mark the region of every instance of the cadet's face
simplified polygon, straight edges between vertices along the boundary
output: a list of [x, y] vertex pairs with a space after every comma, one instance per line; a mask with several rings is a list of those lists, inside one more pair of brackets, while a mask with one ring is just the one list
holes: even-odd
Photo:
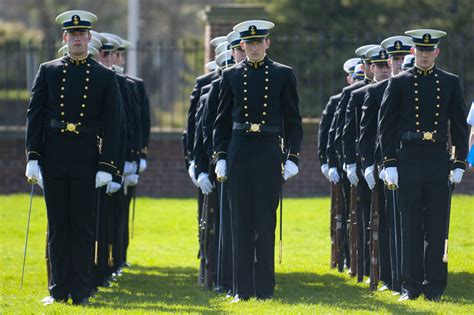
[[371, 69], [374, 75], [375, 80], [380, 81], [382, 81], [390, 77], [391, 69], [388, 63], [383, 62], [381, 63], [376, 63], [371, 65]]
[[346, 77], [346, 81], [348, 85], [351, 85], [353, 82], [352, 75], [350, 74], [349, 73]]
[[232, 49], [232, 54], [236, 62], [237, 63], [238, 63], [245, 59], [246, 55], [245, 51], [239, 48], [236, 48]]
[[65, 32], [63, 35], [63, 41], [67, 42], [68, 48], [68, 54], [73, 58], [77, 59], [88, 55], [88, 44], [90, 40], [91, 36], [89, 31], [73, 31], [71, 32]]
[[270, 40], [268, 39], [263, 39], [265, 40], [258, 41], [246, 42], [242, 41], [241, 43], [241, 47], [245, 52], [246, 56], [252, 61], [257, 61], [262, 60], [264, 56], [267, 49], [269, 48], [270, 44]]
[[434, 50], [422, 50], [415, 48], [415, 65], [422, 69], [426, 69], [431, 68], [434, 64], [436, 58], [439, 54], [439, 49], [437, 48]]
[[401, 67], [403, 63], [404, 56], [400, 56], [394, 55], [396, 56], [390, 56], [389, 63], [390, 66], [392, 70], [392, 74], [395, 75], [401, 72]]
[[114, 52], [115, 57], [113, 61], [113, 64], [118, 66], [123, 67], [125, 63], [125, 61], [123, 53], [116, 52], [115, 54]]
[[372, 79], [373, 77], [374, 76], [372, 71], [371, 70], [371, 64], [369, 63], [364, 62], [364, 63], [361, 67], [365, 74], [368, 78]]
[[107, 51], [101, 51], [99, 54], [99, 62], [105, 66], [110, 68], [111, 67], [113, 63], [113, 59], [112, 57], [113, 53]]

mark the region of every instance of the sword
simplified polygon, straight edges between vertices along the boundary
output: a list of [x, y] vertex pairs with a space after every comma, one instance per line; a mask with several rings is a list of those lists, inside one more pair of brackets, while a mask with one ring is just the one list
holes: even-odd
[[100, 208], [100, 199], [101, 189], [102, 188], [98, 187], [97, 192], [97, 203], [96, 222], [96, 234], [95, 241], [94, 260], [94, 265], [98, 266], [98, 250], [99, 228]]
[[113, 267], [113, 250], [112, 231], [112, 219], [113, 201], [113, 197], [110, 193], [108, 196], [109, 198], [109, 202], [108, 221], [108, 236], [109, 240], [108, 253], [108, 267]]
[[283, 180], [281, 181], [280, 198], [280, 211], [279, 230], [280, 230], [279, 237], [279, 264], [283, 263], [282, 262], [282, 223], [283, 205]]
[[217, 272], [216, 291], [220, 290], [221, 286], [220, 287], [221, 281], [221, 259], [222, 243], [223, 221], [222, 217], [223, 209], [222, 211], [223, 203], [223, 187], [224, 183], [222, 180], [220, 183], [220, 197], [219, 204], [220, 208], [219, 211], [220, 215], [219, 222], [219, 230], [218, 247], [218, 251]]
[[[449, 178], [448, 183], [448, 204], [447, 219], [447, 223], [445, 233], [445, 242], [444, 251], [442, 259], [443, 262], [446, 263], [448, 262], [448, 241], [449, 231], [450, 219], [451, 205], [452, 193], [454, 189], [454, 184], [452, 184]], [[451, 151], [451, 159], [452, 163], [454, 162], [455, 158], [455, 150], [456, 150], [455, 146], [452, 146]]]
[[135, 214], [136, 196], [136, 187], [137, 186], [133, 187], [133, 199], [132, 216], [132, 222], [131, 237], [133, 240], [134, 236], [134, 222]]
[[25, 266], [26, 262], [26, 258], [28, 241], [29, 229], [32, 206], [32, 203], [34, 191], [34, 186], [36, 182], [34, 179], [30, 180], [29, 178], [28, 181], [31, 185], [30, 201], [29, 206], [28, 219], [27, 223], [26, 236], [24, 249], [24, 253], [22, 269], [22, 274], [21, 278], [20, 289], [21, 289], [23, 285], [24, 275]]
[[398, 242], [398, 238], [397, 221], [398, 215], [397, 217], [396, 200], [396, 192], [398, 188], [397, 185], [393, 184], [389, 184], [388, 186], [387, 184], [388, 189], [392, 191], [392, 195], [393, 227], [394, 234], [395, 256], [395, 264], [396, 272], [395, 271], [397, 283], [400, 279], [399, 271]]

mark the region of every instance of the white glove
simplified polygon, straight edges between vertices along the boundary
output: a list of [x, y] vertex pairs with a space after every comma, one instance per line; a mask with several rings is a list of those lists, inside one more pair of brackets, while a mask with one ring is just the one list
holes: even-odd
[[222, 159], [216, 162], [215, 172], [217, 176], [217, 180], [220, 181], [227, 179], [226, 178], [226, 160]]
[[285, 163], [284, 168], [283, 178], [285, 181], [292, 177], [293, 177], [298, 174], [299, 170], [297, 165], [293, 162], [289, 160], [288, 159]]
[[106, 191], [107, 194], [112, 194], [116, 192], [120, 189], [121, 186], [122, 185], [113, 181], [112, 181], [107, 184]]
[[37, 160], [31, 160], [27, 163], [25, 175], [28, 179], [28, 181], [37, 182], [40, 176], [40, 169]]
[[346, 170], [347, 176], [352, 186], [357, 186], [358, 182], [358, 177], [356, 171], [357, 170], [356, 163], [354, 163], [346, 166]]
[[134, 161], [132, 163], [132, 174], [136, 174], [138, 169], [137, 163], [138, 162]]
[[95, 187], [98, 188], [106, 185], [110, 182], [112, 181], [112, 175], [109, 173], [101, 171], [98, 171], [96, 175], [96, 182]]
[[463, 175], [465, 171], [463, 169], [457, 168], [450, 172], [450, 180], [452, 184], [458, 184], [461, 182]]
[[197, 182], [203, 194], [207, 195], [212, 192], [213, 186], [213, 185], [209, 179], [209, 177], [207, 173], [200, 173], [198, 177]]
[[124, 165], [123, 176], [127, 176], [131, 174], [133, 174], [133, 169], [132, 162], [128, 162], [126, 161]]
[[140, 176], [136, 174], [132, 174], [125, 177], [125, 185], [129, 187], [132, 187], [137, 185], [138, 183], [139, 177]]
[[142, 159], [144, 158], [140, 159], [139, 172], [140, 173], [144, 171], [145, 171], [145, 170], [147, 167], [147, 163], [146, 159]]
[[374, 169], [374, 165], [371, 165], [366, 168], [364, 172], [364, 177], [368, 185], [369, 189], [371, 189], [372, 190], [375, 186]]
[[188, 171], [189, 176], [193, 183], [196, 187], [200, 187], [199, 186], [196, 180], [195, 175], [195, 164], [194, 160], [192, 161], [191, 161], [189, 166]]
[[387, 167], [385, 170], [385, 182], [388, 184], [395, 184], [397, 187], [398, 185], [398, 174], [397, 167]]
[[343, 163], [342, 170], [347, 173], [347, 167], [346, 163]]
[[326, 163], [322, 165], [321, 166], [321, 171], [325, 177], [329, 180], [329, 167], [327, 163]]
[[385, 182], [386, 173], [385, 168], [382, 168], [382, 169], [379, 174], [378, 177], [379, 175], [379, 179]]
[[339, 182], [340, 178], [336, 167], [332, 167], [331, 169], [330, 167], [328, 174], [330, 183], [337, 184]]

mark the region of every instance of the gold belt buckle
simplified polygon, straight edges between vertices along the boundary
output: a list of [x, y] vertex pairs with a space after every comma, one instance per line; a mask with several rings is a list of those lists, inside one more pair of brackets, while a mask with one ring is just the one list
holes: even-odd
[[260, 132], [260, 124], [252, 123], [250, 127], [250, 131], [255, 132]]
[[423, 140], [432, 141], [433, 139], [433, 133], [431, 132], [423, 132]]
[[72, 123], [67, 123], [66, 128], [67, 130], [71, 132], [75, 132], [76, 130], [76, 124]]

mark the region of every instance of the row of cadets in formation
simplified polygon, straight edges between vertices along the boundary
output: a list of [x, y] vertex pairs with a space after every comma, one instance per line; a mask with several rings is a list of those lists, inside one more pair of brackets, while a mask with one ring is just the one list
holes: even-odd
[[27, 112], [27, 126], [26, 141], [27, 161], [26, 176], [31, 183], [38, 183], [43, 189], [46, 202], [48, 223], [47, 238], [48, 296], [42, 302], [46, 305], [56, 302], [66, 303], [70, 298], [74, 304], [88, 304], [90, 296], [97, 291], [97, 286], [109, 286], [113, 275], [120, 274], [123, 267], [127, 265], [128, 227], [128, 212], [132, 187], [138, 183], [139, 173], [145, 170], [150, 128], [150, 116], [149, 103], [142, 80], [122, 74], [124, 64], [123, 53], [130, 44], [116, 35], [91, 31], [92, 25], [98, 20], [95, 15], [86, 11], [74, 10], [62, 13], [56, 17], [56, 22], [62, 26], [64, 47], [60, 49], [61, 58], [41, 64], [33, 85], [30, 102]]
[[[254, 296], [258, 299], [272, 299], [275, 284], [274, 271], [274, 247], [276, 214], [282, 182], [298, 174], [299, 149], [302, 137], [302, 125], [299, 113], [296, 79], [291, 68], [269, 59], [266, 52], [270, 45], [269, 30], [275, 26], [272, 22], [257, 20], [240, 22], [228, 36], [213, 39], [211, 44], [216, 46], [217, 62], [220, 69], [197, 78], [191, 97], [186, 134], [183, 142], [188, 171], [192, 181], [200, 188], [198, 194], [198, 218], [207, 218], [205, 205], [218, 204], [213, 226], [217, 245], [215, 285], [218, 291], [224, 291], [236, 303]], [[210, 201], [216, 185], [218, 194]], [[234, 66], [221, 70], [237, 62]]]
[[[468, 133], [463, 95], [458, 77], [436, 67], [434, 62], [440, 51], [438, 45], [445, 32], [431, 29], [420, 29], [405, 32], [407, 36], [395, 36], [387, 38], [379, 45], [364, 45], [354, 51], [361, 59], [353, 58], [346, 61], [343, 68], [348, 74], [348, 85], [340, 93], [331, 97], [322, 114], [318, 138], [318, 155], [323, 175], [334, 185], [341, 185], [342, 199], [343, 235], [340, 247], [351, 275], [372, 276], [371, 251], [374, 237], [378, 240], [376, 275], [383, 283], [381, 290], [389, 289], [401, 295], [400, 301], [415, 299], [423, 293], [428, 300], [439, 301], [447, 285], [447, 263], [443, 258], [448, 221], [452, 185], [460, 183], [466, 166]], [[351, 260], [349, 228], [346, 223], [350, 221], [350, 193], [351, 187], [357, 190], [357, 258]], [[374, 192], [378, 192], [378, 230], [373, 232]], [[357, 75], [357, 69], [364, 71], [364, 77]], [[447, 150], [448, 137], [453, 148]]]

